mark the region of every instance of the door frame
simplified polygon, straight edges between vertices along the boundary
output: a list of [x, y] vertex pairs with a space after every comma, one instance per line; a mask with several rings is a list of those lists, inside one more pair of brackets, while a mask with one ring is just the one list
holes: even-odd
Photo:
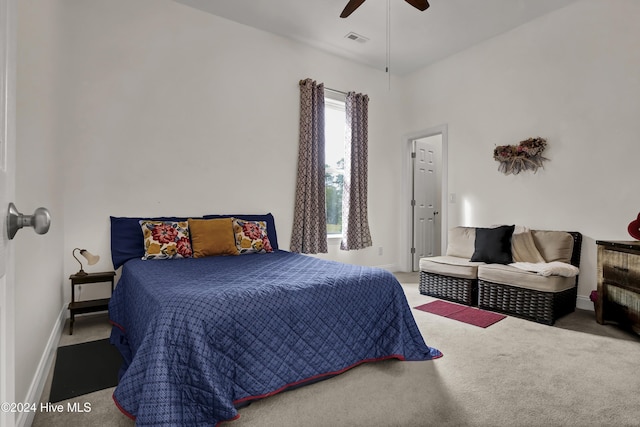
[[448, 219], [448, 128], [446, 124], [441, 125], [406, 134], [402, 138], [403, 162], [402, 205], [401, 215], [402, 220], [401, 245], [401, 258], [399, 261], [404, 271], [408, 272], [412, 271], [412, 261], [411, 250], [413, 238], [413, 226], [412, 222], [413, 214], [413, 208], [411, 201], [413, 196], [412, 191], [412, 186], [413, 178], [411, 158], [412, 148], [414, 140], [438, 135], [442, 136], [441, 159], [441, 170], [442, 182], [440, 208], [441, 244], [441, 253], [446, 253], [447, 241]]
[[[7, 204], [0, 206], [0, 224], [2, 228], [3, 238], [7, 239], [3, 263], [6, 262], [5, 274], [0, 280], [0, 347], [0, 402], [15, 402], [15, 334], [14, 330], [15, 314], [14, 308], [15, 258], [13, 245], [9, 243], [6, 228], [6, 211], [9, 201], [13, 200], [15, 192], [15, 181], [16, 107], [15, 100], [16, 92], [17, 4], [16, 0], [0, 0], [0, 29], [3, 33], [0, 42], [4, 44], [0, 49], [0, 54], [4, 55], [4, 68], [0, 73], [4, 77], [5, 95], [1, 102], [5, 102], [5, 117], [1, 117], [0, 120], [4, 120], [4, 134], [0, 137], [5, 139], [4, 149], [4, 163], [6, 175], [6, 186], [0, 190], [4, 192]], [[0, 411], [0, 426], [13, 426], [15, 422], [15, 414], [7, 411]]]

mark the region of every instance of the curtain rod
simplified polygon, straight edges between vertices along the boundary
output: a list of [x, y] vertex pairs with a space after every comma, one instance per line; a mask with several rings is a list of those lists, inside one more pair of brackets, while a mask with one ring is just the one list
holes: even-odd
[[348, 93], [343, 91], [338, 90], [325, 87], [325, 90], [336, 93], [346, 96], [347, 96]]
[[[346, 96], [349, 94], [346, 92], [334, 89], [328, 88], [329, 87], [324, 87], [325, 90], [328, 91], [344, 95], [345, 96]], [[300, 85], [304, 84], [306, 80], [300, 80], [299, 83]], [[306, 79], [309, 80], [311, 79]]]

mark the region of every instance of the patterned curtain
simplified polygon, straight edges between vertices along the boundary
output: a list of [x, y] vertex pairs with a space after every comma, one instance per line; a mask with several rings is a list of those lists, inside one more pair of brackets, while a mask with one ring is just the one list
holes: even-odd
[[324, 85], [309, 79], [300, 81], [300, 120], [298, 166], [295, 205], [293, 227], [290, 250], [294, 252], [314, 254], [327, 252], [327, 239], [325, 193], [325, 131], [324, 108]]
[[373, 246], [368, 223], [367, 197], [368, 169], [368, 96], [349, 92], [346, 98], [345, 108], [346, 112], [346, 130], [344, 182], [342, 213], [343, 222], [342, 226], [343, 236], [340, 247], [343, 250], [353, 250]]

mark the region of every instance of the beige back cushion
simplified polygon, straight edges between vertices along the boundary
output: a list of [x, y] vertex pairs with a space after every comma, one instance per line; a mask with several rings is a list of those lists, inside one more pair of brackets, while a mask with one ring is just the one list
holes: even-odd
[[448, 235], [448, 245], [446, 255], [470, 259], [473, 255], [475, 251], [475, 227], [465, 227], [459, 226], [450, 229]]
[[561, 231], [550, 231], [532, 230], [532, 234], [534, 239], [535, 245], [543, 256], [546, 262], [560, 261], [561, 262], [570, 263], [573, 249], [573, 238], [571, 234]]
[[535, 244], [531, 231], [526, 231], [519, 233], [514, 233], [512, 237], [512, 255], [514, 263], [515, 262], [544, 263], [545, 259], [539, 251]]

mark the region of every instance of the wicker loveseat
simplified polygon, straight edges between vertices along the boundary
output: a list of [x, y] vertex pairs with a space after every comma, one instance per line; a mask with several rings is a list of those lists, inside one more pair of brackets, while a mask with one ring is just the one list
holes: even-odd
[[550, 325], [558, 318], [575, 310], [582, 235], [576, 232], [529, 230], [524, 227], [503, 226], [491, 228], [455, 227], [449, 231], [447, 252], [444, 256], [421, 258], [420, 263], [420, 292], [426, 295], [503, 313]]

